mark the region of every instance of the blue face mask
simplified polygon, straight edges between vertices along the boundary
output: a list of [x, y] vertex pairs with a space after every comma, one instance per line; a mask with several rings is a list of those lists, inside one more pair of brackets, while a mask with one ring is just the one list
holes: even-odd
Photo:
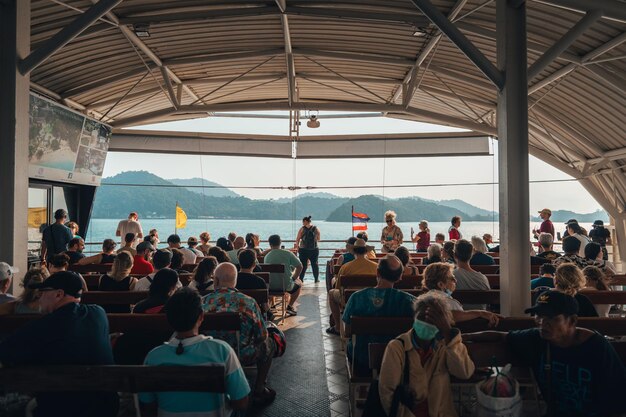
[[433, 325], [420, 320], [415, 319], [413, 325], [413, 329], [417, 337], [422, 340], [432, 340], [435, 338], [439, 331], [437, 327]]
[[445, 290], [444, 288], [444, 292], [448, 295], [451, 296], [453, 292], [453, 291], [447, 288]]

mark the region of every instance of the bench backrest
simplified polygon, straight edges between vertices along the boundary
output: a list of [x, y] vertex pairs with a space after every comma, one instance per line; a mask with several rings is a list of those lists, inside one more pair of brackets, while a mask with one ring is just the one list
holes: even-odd
[[[88, 291], [95, 291], [98, 289], [98, 285], [100, 278], [103, 275], [99, 273], [91, 273], [87, 274], [83, 274], [83, 278], [84, 278], [87, 285]], [[187, 286], [193, 278], [193, 274], [189, 273], [179, 273], [179, 279], [183, 286]], [[146, 276], [145, 274], [132, 274], [130, 275], [138, 279], [142, 278]]]
[[[363, 288], [374, 287], [377, 283], [376, 276], [372, 275], [346, 275], [341, 277], [341, 286], [343, 289], [354, 288]], [[421, 284], [422, 277], [415, 275], [404, 275], [401, 280], [395, 283], [394, 287], [398, 289], [411, 289], [418, 288]]]
[[79, 265], [75, 264], [68, 266], [68, 270], [76, 272], [81, 274], [96, 273], [102, 274], [107, 273], [112, 269], [112, 263], [106, 263], [104, 264], [99, 264]]
[[285, 271], [285, 265], [283, 264], [267, 264], [263, 263], [265, 264], [259, 264], [259, 268], [260, 267], [262, 272], [273, 273], [284, 273]]
[[225, 393], [225, 367], [220, 365], [204, 366], [144, 366], [124, 365], [86, 366], [70, 365], [68, 366], [47, 366], [4, 368], [0, 369], [0, 386], [9, 392], [103, 391], [139, 393], [140, 392], [154, 392], [173, 391]]

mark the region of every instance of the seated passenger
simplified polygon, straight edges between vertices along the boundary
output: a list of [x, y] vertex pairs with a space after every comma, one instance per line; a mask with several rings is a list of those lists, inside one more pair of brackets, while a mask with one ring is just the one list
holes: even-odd
[[542, 233], [538, 235], [538, 240], [540, 247], [540, 253], [536, 256], [553, 261], [561, 256], [558, 252], [553, 251], [553, 241], [554, 239], [551, 233]]
[[353, 252], [352, 253], [352, 248], [357, 239], [356, 237], [351, 237], [346, 240], [345, 252], [340, 255], [337, 259], [335, 264], [338, 265], [343, 265], [355, 259], [355, 256]]
[[[5, 366], [30, 366], [39, 367], [49, 365], [114, 365], [109, 334], [108, 320], [104, 311], [100, 306], [80, 303], [83, 282], [77, 273], [64, 271], [52, 275], [41, 283], [32, 284], [30, 288], [39, 290], [41, 295], [39, 301], [44, 316], [25, 324], [0, 343], [0, 365]], [[119, 399], [116, 392], [81, 392], [79, 396], [74, 392], [48, 392], [36, 394], [37, 406], [33, 415], [38, 416], [108, 417], [117, 415]]]
[[[47, 266], [43, 269], [47, 269], [48, 276], [53, 274], [57, 272], [67, 271], [69, 266], [69, 257], [65, 253], [61, 253], [53, 256], [47, 263]], [[86, 282], [80, 273], [78, 275], [83, 283], [83, 292], [87, 292], [88, 290]]]
[[[504, 341], [515, 356], [532, 369], [534, 376], [544, 397], [550, 399], [553, 417], [594, 416], [618, 416], [626, 412], [626, 403], [623, 398], [623, 388], [626, 384], [626, 375], [623, 363], [609, 342], [600, 334], [591, 330], [576, 327], [577, 321], [578, 304], [575, 299], [568, 295], [557, 291], [549, 291], [540, 295], [535, 306], [525, 312], [535, 314], [538, 328], [525, 330], [512, 331], [508, 333], [490, 331], [463, 335], [463, 341], [480, 342], [497, 342]], [[546, 369], [552, 369], [549, 377]], [[544, 365], [549, 361], [549, 368]]]
[[284, 265], [285, 269], [283, 273], [271, 273], [269, 287], [270, 291], [275, 290], [284, 291], [290, 294], [289, 301], [287, 308], [287, 315], [291, 316], [298, 315], [293, 305], [301, 293], [301, 288], [303, 284], [299, 277], [302, 270], [303, 266], [299, 259], [290, 251], [281, 248], [281, 239], [279, 235], [271, 235], [268, 240], [271, 250], [265, 255], [264, 264], [280, 264]]
[[541, 265], [539, 271], [539, 277], [531, 280], [531, 290], [534, 290], [540, 287], [554, 288], [554, 278], [556, 271], [556, 267], [552, 264], [547, 263]]
[[493, 245], [494, 244], [492, 235], [488, 233], [484, 233], [486, 234], [483, 234], [482, 238], [489, 251], [490, 247], [489, 245]]
[[225, 367], [225, 393], [193, 392], [146, 392], [138, 394], [143, 416], [205, 416], [231, 416], [234, 411], [247, 409], [249, 386], [235, 351], [223, 341], [199, 334], [199, 328], [204, 318], [200, 296], [192, 289], [182, 288], [168, 300], [166, 307], [167, 320], [175, 330], [175, 335], [167, 342], [151, 350], [146, 357], [144, 364], [156, 366], [179, 365], [221, 365]]
[[[600, 268], [593, 266], [587, 266], [582, 271], [586, 281], [584, 287], [579, 291], [582, 293], [601, 291], [611, 291], [611, 289], [607, 282], [607, 278]], [[595, 309], [600, 317], [609, 317], [609, 313], [611, 305], [609, 304], [594, 304]]]
[[473, 375], [475, 367], [462, 340], [460, 331], [452, 326], [454, 322], [451, 312], [439, 297], [423, 293], [415, 303], [415, 317], [413, 328], [390, 342], [386, 347], [380, 370], [378, 389], [383, 409], [389, 415], [394, 399], [396, 388], [403, 383], [403, 376], [406, 360], [409, 365], [409, 383], [411, 390], [400, 403], [397, 415], [401, 417], [418, 416], [442, 416], [453, 417], [458, 415], [454, 406], [450, 375], [463, 379], [468, 379]]
[[45, 270], [37, 268], [29, 270], [25, 275], [22, 281], [23, 290], [16, 302], [13, 313], [16, 314], [41, 314], [40, 298], [42, 294], [39, 290], [30, 288], [31, 285], [36, 285], [42, 283], [47, 278], [47, 274]]
[[338, 335], [340, 334], [339, 324], [340, 310], [343, 303], [341, 292], [341, 280], [343, 276], [352, 275], [376, 275], [378, 266], [376, 262], [367, 259], [367, 254], [371, 247], [366, 244], [365, 240], [358, 238], [351, 248], [352, 252], [356, 258], [341, 267], [337, 275], [334, 279], [334, 288], [329, 291], [328, 296], [328, 300], [331, 311], [331, 317], [335, 325], [326, 329], [326, 333]]
[[445, 235], [442, 233], [437, 233], [435, 236], [435, 242], [443, 247], [443, 246], [445, 242]]
[[[111, 271], [107, 274], [101, 276], [98, 286], [98, 291], [134, 291], [137, 279], [129, 275], [133, 265], [133, 260], [128, 252], [124, 251], [117, 255], [113, 263]], [[111, 304], [102, 306], [107, 313], [130, 313], [130, 305], [119, 305]]]
[[187, 249], [194, 253], [196, 256], [196, 261], [197, 263], [197, 258], [202, 258], [205, 256], [203, 252], [199, 249], [197, 248], [198, 244], [198, 241], [196, 237], [192, 236], [190, 236], [187, 241], [188, 247]]
[[246, 245], [245, 240], [242, 236], [237, 236], [234, 241], [233, 244], [233, 249], [227, 252], [228, 255], [231, 260], [231, 264], [232, 263], [236, 265], [239, 265], [238, 256], [239, 251], [244, 248], [245, 248]]
[[603, 255], [602, 248], [600, 244], [593, 242], [589, 242], [585, 247], [585, 261], [588, 266], [593, 266], [597, 267], [602, 270], [605, 275], [610, 276], [615, 275], [617, 272], [616, 268], [611, 262], [607, 260], [603, 260]]
[[446, 241], [443, 245], [442, 257], [443, 257], [444, 262], [447, 262], [453, 264], [456, 262], [454, 256], [454, 248], [455, 242], [450, 241]]
[[557, 267], [555, 278], [555, 290], [570, 295], [576, 299], [578, 306], [578, 317], [598, 317], [598, 314], [595, 308], [589, 299], [584, 295], [579, 293], [585, 284], [585, 279], [583, 273], [575, 264], [569, 263], [565, 263]]
[[183, 264], [196, 264], [196, 257], [197, 257], [195, 253], [189, 249], [181, 246], [181, 241], [180, 236], [176, 234], [173, 234], [168, 237], [167, 241], [168, 247], [171, 251], [175, 249], [180, 251], [184, 258], [181, 264], [181, 268]]
[[199, 263], [194, 272], [192, 281], [187, 285], [191, 288], [201, 292], [208, 290], [213, 290], [213, 275], [215, 270], [218, 265], [217, 259], [212, 256], [207, 256]]
[[104, 239], [102, 246], [102, 252], [92, 256], [82, 258], [75, 263], [78, 265], [103, 264], [112, 264], [116, 256], [115, 249], [117, 243], [112, 239]]
[[11, 294], [7, 293], [11, 286], [11, 283], [13, 279], [15, 269], [5, 262], [0, 262], [0, 304], [14, 301], [15, 297]]
[[208, 313], [223, 312], [238, 312], [242, 320], [239, 338], [237, 341], [235, 332], [227, 331], [210, 332], [216, 337], [226, 341], [233, 347], [239, 346], [239, 358], [244, 365], [251, 365], [256, 364], [257, 370], [256, 381], [252, 398], [253, 403], [257, 405], [266, 405], [274, 400], [276, 392], [265, 385], [268, 376], [276, 346], [274, 339], [269, 337], [262, 314], [254, 299], [239, 292], [235, 289], [237, 281], [237, 271], [235, 266], [229, 263], [219, 264], [215, 271], [215, 291], [204, 297], [203, 302], [203, 310]]
[[123, 246], [117, 250], [118, 254], [122, 252], [122, 251], [126, 251], [132, 255], [130, 256], [135, 256], [137, 252], [134, 248], [135, 242], [138, 236], [134, 233], [126, 233], [124, 237], [124, 246]]
[[172, 257], [171, 261], [170, 268], [176, 271], [180, 274], [184, 273], [188, 273], [188, 271], [182, 268], [185, 263], [185, 255], [181, 249], [170, 249], [172, 253]]
[[263, 250], [260, 247], [260, 237], [258, 234], [252, 233], [248, 233], [245, 238], [246, 246], [246, 248], [254, 251], [256, 255], [256, 256], [260, 256], [263, 254]]
[[404, 269], [403, 275], [412, 276], [419, 275], [419, 271], [417, 267], [411, 259], [409, 250], [405, 246], [400, 246], [395, 250], [394, 255], [400, 260], [403, 265]]
[[488, 249], [483, 239], [478, 236], [472, 236], [471, 241], [474, 253], [471, 257], [469, 264], [472, 265], [495, 265], [495, 260], [489, 255], [487, 255]]
[[238, 274], [236, 288], [240, 290], [243, 289], [266, 289], [269, 287], [262, 278], [254, 274], [254, 270], [256, 262], [256, 255], [254, 251], [250, 249], [244, 249], [239, 252], [239, 259], [240, 270]]
[[432, 294], [441, 298], [451, 312], [455, 322], [461, 322], [471, 320], [477, 318], [482, 318], [488, 321], [490, 327], [495, 327], [498, 323], [501, 316], [497, 314], [484, 310], [464, 310], [460, 302], [452, 297], [456, 287], [456, 279], [454, 276], [452, 266], [447, 263], [435, 263], [429, 265], [424, 271], [424, 285]]
[[135, 305], [133, 309], [133, 313], [148, 314], [157, 314], [162, 313], [165, 305], [169, 298], [177, 290], [176, 286], [179, 281], [178, 274], [174, 270], [167, 268], [158, 271], [155, 275], [149, 290], [149, 296]]
[[214, 246], [210, 248], [208, 252], [208, 256], [212, 256], [216, 258], [219, 264], [227, 262], [230, 262], [230, 259], [228, 255], [224, 250], [217, 246]]
[[[454, 275], [457, 281], [457, 290], [490, 290], [489, 281], [485, 275], [472, 269], [469, 263], [472, 256], [473, 246], [468, 240], [460, 239], [454, 244], [454, 255], [456, 263], [456, 267], [454, 270]], [[470, 310], [486, 310], [486, 305], [482, 304], [465, 304], [463, 308]]]
[[434, 243], [429, 246], [427, 250], [427, 257], [422, 259], [422, 264], [427, 265], [438, 262], [443, 262], [442, 255], [442, 247], [439, 243]]
[[[377, 287], [363, 289], [352, 294], [346, 305], [342, 319], [345, 324], [346, 334], [350, 333], [351, 316], [362, 316], [383, 317], [387, 316], [400, 317], [413, 317], [413, 304], [416, 298], [408, 293], [393, 288], [394, 284], [401, 279], [403, 268], [399, 259], [393, 255], [388, 255], [379, 261], [377, 272]], [[392, 337], [386, 335], [358, 336], [354, 347], [350, 338], [348, 341], [346, 351], [349, 359], [354, 361], [354, 369], [359, 373], [369, 373], [368, 343], [387, 343]]]
[[[137, 291], [148, 291], [150, 287], [154, 277], [156, 273], [162, 269], [166, 268], [170, 268], [173, 255], [171, 251], [166, 249], [162, 249], [155, 252], [152, 260], [154, 268], [154, 271], [146, 276], [139, 279], [136, 284], [134, 290]], [[179, 281], [176, 288], [181, 288], [183, 284]]]
[[148, 275], [154, 272], [154, 266], [149, 262], [155, 250], [154, 246], [150, 242], [144, 241], [138, 244], [136, 248], [136, 254], [133, 258], [133, 267], [131, 270], [131, 274], [135, 274]]
[[[236, 237], [236, 234], [235, 234], [232, 241], [231, 240], [224, 237], [220, 237], [216, 242], [216, 246], [224, 251], [228, 253], [229, 251], [233, 250], [233, 242]], [[233, 233], [235, 232], [230, 232]]]
[[83, 253], [85, 246], [83, 239], [79, 237], [71, 239], [68, 245], [68, 250], [64, 253], [69, 257], [69, 261], [70, 265], [74, 264], [85, 257]]
[[[367, 246], [371, 248], [366, 255], [367, 258], [375, 260], [376, 258], [376, 253], [374, 247], [375, 246]], [[363, 239], [367, 244], [368, 240], [368, 236], [367, 232], [364, 231], [359, 233], [356, 236], [357, 239]]]
[[562, 247], [564, 254], [560, 257], [554, 260], [553, 264], [557, 267], [562, 264], [567, 263], [573, 263], [581, 269], [585, 267], [587, 264], [584, 258], [580, 257], [578, 254], [581, 244], [580, 240], [572, 236], [566, 236], [562, 241]]
[[201, 243], [197, 247], [197, 249], [201, 251], [203, 253], [203, 257], [208, 255], [208, 250], [212, 247], [209, 243], [211, 237], [209, 233], [207, 232], [202, 232], [199, 236], [200, 241]]

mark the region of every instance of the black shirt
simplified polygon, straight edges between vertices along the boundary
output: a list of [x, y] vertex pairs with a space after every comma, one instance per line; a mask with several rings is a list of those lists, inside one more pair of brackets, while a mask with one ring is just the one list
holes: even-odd
[[[107, 275], [102, 275], [98, 287], [98, 291], [130, 291], [130, 284], [133, 278], [129, 276], [120, 281], [114, 279]], [[116, 304], [110, 304], [108, 305], [104, 305], [102, 306], [107, 313], [130, 313], [130, 305]]]
[[574, 297], [578, 303], [579, 307], [578, 316], [581, 317], [599, 317], [599, 316], [593, 304], [588, 297], [582, 294], [578, 293]]
[[85, 256], [82, 252], [70, 251], [66, 251], [65, 254], [70, 258], [69, 260], [69, 264], [72, 265], [76, 263], [81, 259], [85, 257]]
[[267, 285], [263, 279], [256, 275], [244, 272], [240, 272], [237, 277], [236, 289], [240, 290], [247, 289], [266, 289]]
[[[623, 388], [626, 384], [625, 369], [619, 357], [611, 345], [599, 333], [595, 333], [588, 340], [577, 346], [566, 348], [560, 348], [550, 344], [551, 370], [550, 385], [556, 417], [596, 417], [607, 416], [626, 411], [626, 402], [623, 398]], [[542, 392], [547, 393], [548, 383], [544, 367], [547, 357], [547, 342], [540, 337], [539, 328], [510, 332], [507, 336], [507, 342], [513, 353], [532, 369]]]
[[610, 236], [610, 232], [609, 230], [604, 228], [605, 227], [594, 227], [589, 233], [589, 238], [594, 242], [599, 244], [603, 247], [605, 247], [608, 239]]
[[[30, 366], [49, 365], [113, 365], [113, 356], [109, 339], [109, 325], [104, 311], [100, 306], [74, 303], [70, 303], [40, 318], [24, 325], [0, 344], [0, 362], [4, 365], [26, 365]], [[37, 394], [37, 405], [35, 416], [66, 416], [70, 415], [78, 417], [107, 416], [117, 415], [118, 400], [116, 393], [84, 393], [56, 392]]]

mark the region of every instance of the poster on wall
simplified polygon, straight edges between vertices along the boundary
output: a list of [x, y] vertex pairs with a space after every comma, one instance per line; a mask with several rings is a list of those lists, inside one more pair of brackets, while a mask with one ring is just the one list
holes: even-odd
[[106, 125], [37, 95], [31, 93], [29, 111], [29, 176], [33, 178], [79, 184], [92, 185], [96, 186], [100, 184], [112, 131], [110, 126]]

